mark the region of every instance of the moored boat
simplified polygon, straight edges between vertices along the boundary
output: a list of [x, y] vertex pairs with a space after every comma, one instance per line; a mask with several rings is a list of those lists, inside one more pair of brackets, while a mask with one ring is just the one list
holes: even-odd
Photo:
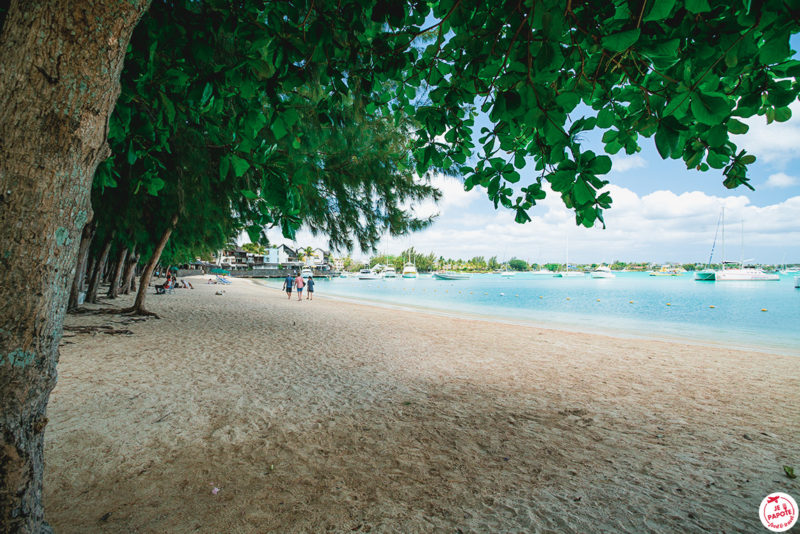
[[413, 263], [406, 263], [403, 268], [402, 275], [403, 278], [417, 278], [418, 274], [416, 267]]
[[716, 271], [711, 269], [705, 269], [700, 271], [696, 271], [694, 275], [694, 280], [699, 281], [715, 281]]
[[470, 278], [470, 275], [465, 273], [459, 273], [451, 271], [438, 271], [433, 274], [433, 279], [448, 280], [465, 280]]
[[373, 280], [380, 279], [380, 275], [372, 269], [365, 268], [360, 270], [358, 277], [361, 280]]
[[395, 268], [390, 266], [388, 266], [383, 270], [382, 274], [382, 278], [396, 278], [397, 274]]
[[615, 278], [616, 275], [610, 270], [610, 268], [604, 265], [601, 265], [594, 270], [591, 274], [591, 278]]
[[780, 278], [778, 274], [774, 273], [768, 273], [757, 267], [746, 267], [741, 262], [738, 268], [725, 269], [725, 264], [736, 264], [733, 262], [723, 262], [723, 266], [722, 270], [716, 272], [715, 277], [715, 281], [776, 281]]

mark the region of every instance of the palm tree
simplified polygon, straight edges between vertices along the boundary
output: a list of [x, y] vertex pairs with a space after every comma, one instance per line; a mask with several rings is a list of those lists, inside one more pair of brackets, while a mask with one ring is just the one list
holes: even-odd
[[307, 247], [300, 249], [300, 252], [302, 260], [307, 264], [308, 264], [308, 258], [310, 258], [313, 254], [313, 250], [314, 250], [311, 246], [307, 246]]

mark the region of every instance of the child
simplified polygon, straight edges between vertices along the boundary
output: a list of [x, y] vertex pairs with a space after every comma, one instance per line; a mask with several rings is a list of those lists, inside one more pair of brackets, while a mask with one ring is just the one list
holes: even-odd
[[314, 287], [314, 283], [315, 283], [312, 276], [309, 276], [307, 282], [307, 299], [309, 300], [313, 300]]

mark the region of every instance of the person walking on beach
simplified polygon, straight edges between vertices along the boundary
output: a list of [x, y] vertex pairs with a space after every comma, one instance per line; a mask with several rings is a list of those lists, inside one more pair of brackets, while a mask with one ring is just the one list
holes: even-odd
[[314, 287], [314, 283], [315, 283], [312, 276], [309, 276], [306, 284], [307, 286], [307, 300], [313, 300]]
[[291, 300], [292, 288], [294, 279], [293, 278], [291, 274], [286, 277], [284, 281], [283, 288], [286, 291], [288, 299]]
[[300, 274], [298, 274], [294, 282], [297, 290], [297, 299], [298, 301], [302, 300], [302, 294], [305, 283], [304, 280]]

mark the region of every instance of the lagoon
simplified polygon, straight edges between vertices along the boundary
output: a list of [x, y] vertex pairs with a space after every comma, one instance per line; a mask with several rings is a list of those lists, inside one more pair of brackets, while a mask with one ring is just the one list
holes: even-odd
[[[566, 278], [520, 273], [508, 278], [495, 274], [476, 274], [468, 280], [446, 281], [424, 276], [414, 279], [359, 280], [355, 278], [318, 279], [316, 290], [318, 296], [331, 296], [447, 314], [464, 315], [595, 333], [607, 333], [612, 335], [688, 341], [800, 356], [800, 289], [793, 288], [793, 276], [782, 276], [778, 282], [696, 282], [691, 272], [675, 277], [652, 277], [646, 273], [624, 272], [611, 279], [593, 279], [589, 276]], [[281, 282], [267, 281], [270, 287], [279, 287]]]

